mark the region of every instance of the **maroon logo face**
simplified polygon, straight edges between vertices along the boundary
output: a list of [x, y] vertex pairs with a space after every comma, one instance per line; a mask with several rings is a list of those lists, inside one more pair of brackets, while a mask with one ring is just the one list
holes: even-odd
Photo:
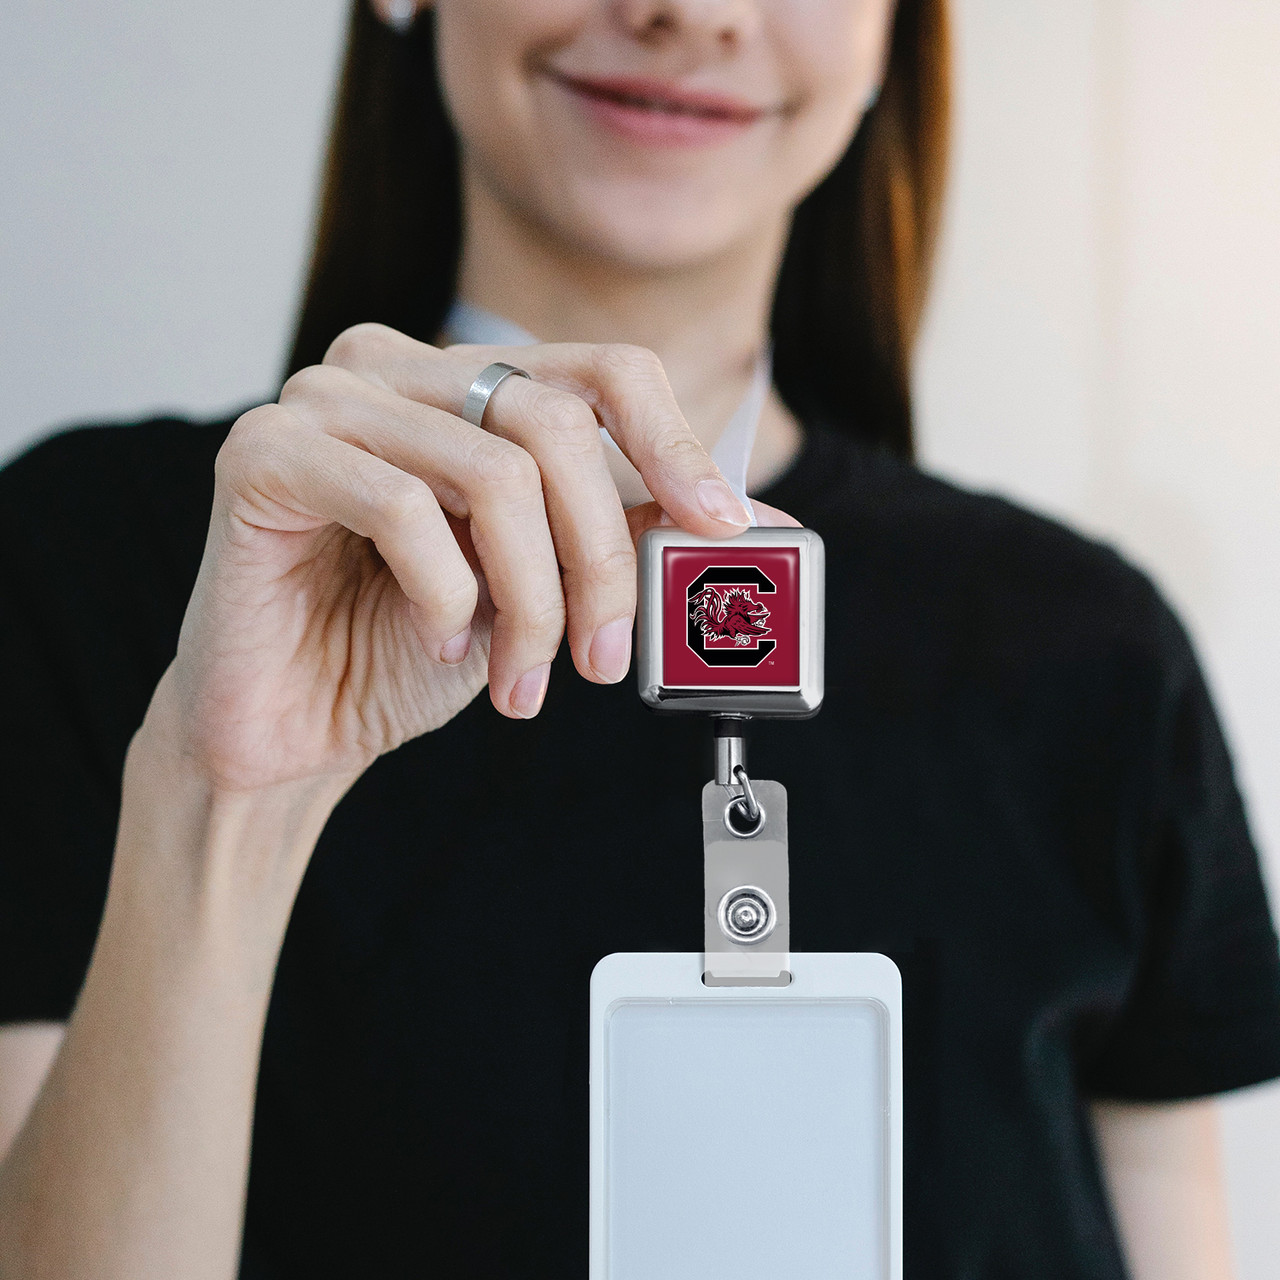
[[799, 680], [799, 551], [791, 547], [702, 546], [664, 549], [663, 670], [666, 685], [686, 688], [793, 687]]
[[740, 647], [754, 647], [758, 637], [768, 634], [770, 628], [764, 624], [770, 614], [767, 607], [750, 596], [748, 588], [719, 588], [708, 585], [695, 598], [691, 619], [699, 627], [704, 641], [710, 644], [727, 640]]

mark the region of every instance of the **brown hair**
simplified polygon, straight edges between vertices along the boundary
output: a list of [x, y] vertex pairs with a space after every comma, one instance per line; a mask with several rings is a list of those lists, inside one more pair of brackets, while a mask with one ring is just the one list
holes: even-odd
[[[913, 454], [910, 360], [925, 301], [944, 185], [950, 94], [947, 0], [898, 0], [881, 94], [837, 165], [797, 206], [776, 289], [771, 322], [776, 386], [786, 403], [801, 420], [819, 419], [906, 458]], [[354, 0], [346, 55], [333, 120], [309, 276], [286, 374], [320, 361], [334, 336], [351, 324], [374, 319], [428, 341], [435, 337], [453, 298], [461, 239], [461, 204], [456, 140], [437, 83], [433, 14], [424, 12], [407, 35], [395, 34], [373, 15], [367, 0]]]

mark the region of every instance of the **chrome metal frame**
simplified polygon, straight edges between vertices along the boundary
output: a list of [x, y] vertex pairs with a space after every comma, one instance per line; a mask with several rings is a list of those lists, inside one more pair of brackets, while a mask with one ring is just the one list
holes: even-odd
[[[650, 529], [641, 537], [638, 548], [639, 594], [637, 617], [637, 668], [640, 695], [646, 704], [659, 712], [701, 712], [707, 714], [736, 714], [760, 718], [806, 718], [818, 712], [824, 695], [824, 664], [825, 550], [820, 536], [811, 530], [782, 527], [752, 528], [730, 539], [702, 538], [672, 527]], [[800, 665], [798, 686], [771, 688], [732, 688], [703, 690], [663, 687], [661, 680], [663, 618], [662, 553], [668, 547], [735, 547], [743, 544], [765, 547], [798, 547], [800, 554]]]

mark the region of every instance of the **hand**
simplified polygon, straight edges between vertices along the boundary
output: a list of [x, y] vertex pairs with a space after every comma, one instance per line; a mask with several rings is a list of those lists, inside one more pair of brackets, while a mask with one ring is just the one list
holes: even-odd
[[[183, 752], [215, 786], [246, 791], [321, 775], [357, 776], [378, 755], [453, 718], [488, 683], [494, 707], [513, 718], [536, 715], [545, 693], [550, 663], [566, 633], [577, 671], [594, 682], [617, 682], [628, 670], [636, 585], [634, 536], [666, 516], [692, 533], [723, 538], [741, 531], [748, 517], [683, 418], [656, 355], [629, 345], [428, 346], [382, 325], [364, 324], [341, 333], [320, 365], [303, 369], [287, 381], [277, 403], [251, 409], [236, 422], [218, 456], [211, 527], [174, 663], [161, 685]], [[501, 358], [529, 371], [533, 380], [509, 377], [494, 391], [481, 431], [457, 416], [470, 383], [484, 366]], [[642, 476], [656, 502], [624, 513], [608, 468], [598, 426], [604, 425]]]

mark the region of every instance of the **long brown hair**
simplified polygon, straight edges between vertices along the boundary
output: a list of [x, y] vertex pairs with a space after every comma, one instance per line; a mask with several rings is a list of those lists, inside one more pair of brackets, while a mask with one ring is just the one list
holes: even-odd
[[[837, 165], [796, 208], [775, 294], [771, 323], [776, 386], [791, 410], [802, 420], [819, 419], [906, 458], [912, 456], [911, 356], [925, 301], [945, 178], [950, 91], [947, 0], [898, 0], [881, 94]], [[346, 54], [333, 120], [309, 276], [286, 374], [321, 360], [331, 340], [350, 324], [373, 319], [429, 341], [438, 331], [454, 295], [461, 239], [461, 203], [456, 139], [437, 85], [433, 13], [423, 13], [408, 34], [395, 34], [373, 15], [368, 0], [354, 0]]]

